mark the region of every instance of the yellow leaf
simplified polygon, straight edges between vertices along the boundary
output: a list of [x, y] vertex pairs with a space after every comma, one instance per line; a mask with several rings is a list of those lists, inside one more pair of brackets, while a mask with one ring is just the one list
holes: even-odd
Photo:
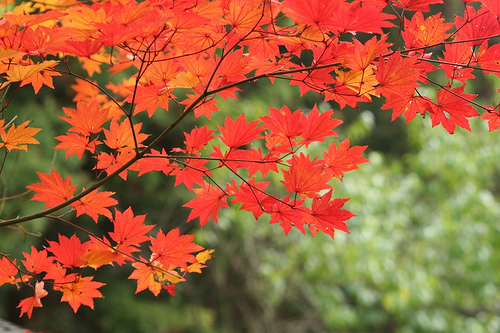
[[335, 73], [337, 74], [337, 81], [341, 83], [351, 90], [355, 92], [360, 96], [365, 96], [371, 100], [371, 95], [378, 97], [380, 96], [375, 92], [375, 87], [378, 83], [372, 66], [368, 66], [367, 68], [361, 71], [350, 71], [346, 72], [339, 69], [335, 69]]
[[26, 53], [24, 52], [11, 49], [2, 49], [4, 50], [0, 50], [0, 60], [3, 61], [7, 59], [19, 56], [25, 55]]
[[33, 136], [38, 133], [42, 129], [27, 127], [29, 120], [18, 126], [17, 129], [14, 124], [10, 127], [7, 133], [1, 133], [1, 137], [4, 142], [0, 144], [0, 148], [6, 147], [8, 151], [14, 149], [18, 149], [27, 151], [27, 144], [40, 144]]
[[214, 249], [210, 249], [201, 252], [196, 255], [196, 260], [198, 261], [188, 266], [187, 272], [191, 273], [192, 272], [200, 273], [201, 275], [201, 269], [207, 266], [203, 265], [207, 262], [206, 261], [212, 258], [211, 254], [215, 251]]
[[14, 66], [12, 70], [6, 71], [7, 77], [7, 82], [16, 82], [24, 80], [39, 72], [44, 70], [57, 64], [59, 61], [48, 60], [50, 61], [45, 61], [41, 63], [33, 65], [25, 65], [27, 66], [19, 65]]
[[205, 262], [213, 257], [210, 255], [215, 251], [214, 249], [210, 249], [201, 252], [196, 255], [196, 259], [199, 263], [203, 264], [207, 263]]

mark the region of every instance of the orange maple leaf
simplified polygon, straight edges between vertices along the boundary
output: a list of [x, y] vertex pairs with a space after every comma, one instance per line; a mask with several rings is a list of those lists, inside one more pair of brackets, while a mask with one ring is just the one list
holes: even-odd
[[187, 269], [187, 263], [197, 262], [192, 253], [203, 250], [203, 247], [193, 243], [194, 235], [180, 235], [179, 228], [171, 229], [166, 235], [160, 230], [156, 236], [156, 238], [151, 237], [151, 244], [150, 249], [152, 252], [151, 261], [157, 261], [163, 265], [163, 267], [168, 267], [172, 266]]
[[109, 108], [102, 108], [97, 101], [93, 101], [89, 104], [82, 101], [78, 101], [76, 110], [62, 107], [67, 117], [59, 117], [73, 126], [70, 130], [71, 131], [87, 136], [98, 133], [102, 130], [102, 125], [107, 121]]
[[206, 261], [212, 258], [212, 253], [216, 250], [212, 249], [208, 249], [197, 254], [196, 257], [196, 262], [188, 266], [187, 272], [194, 272], [201, 273], [201, 268], [207, 267], [204, 265]]
[[0, 286], [6, 283], [15, 284], [19, 282], [26, 282], [27, 280], [26, 276], [17, 277], [19, 270], [16, 264], [16, 259], [11, 261], [5, 256], [3, 256], [0, 261]]
[[411, 21], [405, 20], [405, 29], [402, 35], [406, 44], [407, 49], [429, 46], [441, 43], [444, 40], [451, 34], [445, 32], [453, 28], [453, 23], [444, 23], [445, 20], [440, 13], [428, 17], [424, 19], [422, 12], [418, 12], [412, 17]]
[[260, 8], [263, 4], [263, 2], [259, 0], [234, 0], [230, 1], [225, 1], [228, 5], [227, 8], [224, 8], [224, 17], [230, 25], [240, 33], [244, 34], [256, 27], [257, 24], [263, 19], [262, 14], [262, 9]]
[[39, 172], [38, 173], [41, 182], [27, 186], [27, 188], [36, 192], [36, 193], [31, 200], [46, 202], [45, 208], [52, 207], [64, 202], [73, 196], [73, 194], [76, 189], [77, 185], [72, 186], [70, 177], [68, 177], [63, 181], [62, 176], [54, 170], [52, 170], [50, 175]]
[[[115, 157], [113, 154], [105, 153], [101, 153], [97, 158], [98, 160], [95, 169], [101, 169], [105, 170], [106, 174], [109, 175], [111, 174], [135, 157], [135, 152], [130, 150], [128, 151], [119, 152]], [[127, 180], [128, 170], [138, 170], [136, 162], [126, 170], [120, 173], [119, 175], [122, 179]]]
[[[153, 261], [152, 263], [146, 264], [142, 262], [138, 262], [131, 264], [135, 269], [129, 277], [129, 279], [137, 279], [137, 284], [136, 293], [146, 289], [149, 289], [156, 297], [162, 289], [168, 289], [170, 285], [186, 280], [173, 269], [165, 270], [162, 264], [157, 261]], [[141, 261], [145, 261], [141, 256]]]
[[[366, 97], [371, 102], [371, 95], [378, 96], [378, 95], [375, 91], [375, 87], [378, 83], [374, 73], [373, 66], [368, 66], [365, 70], [359, 71], [348, 71], [348, 72], [338, 69], [334, 69], [337, 76], [337, 81], [335, 84], [336, 88], [338, 83], [351, 90], [358, 96]], [[344, 93], [346, 99], [349, 95], [344, 92]]]
[[[118, 151], [123, 150], [127, 150], [134, 149], [136, 143], [140, 148], [144, 145], [140, 144], [150, 136], [147, 134], [140, 133], [142, 123], [134, 124], [132, 131], [129, 121], [126, 119], [119, 124], [116, 120], [112, 120], [110, 127], [110, 130], [104, 130], [106, 138], [104, 142], [107, 146]], [[134, 140], [134, 135], [136, 140]]]
[[89, 142], [89, 137], [84, 135], [69, 132], [65, 135], [62, 135], [55, 137], [56, 140], [61, 141], [58, 145], [54, 147], [55, 149], [66, 150], [65, 156], [67, 160], [67, 158], [75, 153], [80, 160], [83, 156], [83, 155], [86, 150], [94, 154], [97, 145], [102, 143], [96, 139]]
[[157, 108], [162, 108], [168, 111], [169, 101], [175, 97], [172, 93], [172, 89], [164, 85], [157, 86], [152, 82], [147, 83], [138, 85], [137, 87], [133, 86], [128, 88], [131, 92], [135, 92], [135, 94], [130, 94], [125, 100], [125, 102], [132, 102], [133, 99], [136, 104], [134, 110], [134, 115], [143, 111], [147, 111], [149, 117], [152, 117], [156, 111]]
[[[75, 312], [75, 314], [81, 305], [85, 305], [93, 309], [94, 307], [94, 298], [101, 298], [102, 296], [101, 292], [97, 290], [97, 289], [106, 284], [99, 282], [93, 280], [93, 276], [81, 277], [73, 273], [64, 277], [64, 280], [57, 286], [57, 290], [64, 292], [60, 302], [68, 302]], [[56, 289], [56, 285], [54, 285], [54, 289]]]
[[20, 125], [16, 128], [14, 123], [10, 128], [7, 133], [0, 133], [3, 143], [0, 143], [0, 148], [6, 147], [8, 151], [16, 149], [27, 151], [27, 144], [40, 144], [33, 136], [38, 133], [42, 129], [27, 127], [30, 121], [26, 121]]
[[19, 305], [16, 307], [21, 308], [20, 318], [25, 312], [29, 318], [31, 318], [32, 312], [34, 307], [42, 307], [41, 299], [49, 294], [44, 288], [44, 281], [41, 282], [36, 282], [34, 289], [34, 296], [26, 298], [20, 301]]
[[113, 264], [117, 256], [115, 251], [107, 244], [103, 244], [102, 242], [91, 236], [91, 244], [86, 252], [82, 255], [82, 259], [85, 263], [85, 266], [91, 267], [95, 269], [99, 268], [103, 265]]
[[53, 89], [54, 89], [52, 77], [56, 76], [60, 76], [62, 75], [58, 72], [51, 70], [45, 70], [36, 73], [29, 77], [23, 80], [20, 86], [31, 84], [33, 87], [35, 94], [38, 94], [39, 91], [43, 85], [45, 85]]

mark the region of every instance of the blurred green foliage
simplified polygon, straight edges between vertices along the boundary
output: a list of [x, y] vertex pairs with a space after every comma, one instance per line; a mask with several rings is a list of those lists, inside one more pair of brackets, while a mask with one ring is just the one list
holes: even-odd
[[[443, 128], [431, 128], [429, 120], [417, 118], [406, 127], [401, 121], [390, 122], [390, 111], [377, 111], [375, 103], [372, 110], [336, 110], [336, 115], [345, 121], [338, 131], [337, 143], [349, 136], [352, 144], [370, 145], [366, 155], [372, 163], [361, 165], [361, 169], [347, 174], [343, 182], [335, 181], [334, 196], [351, 198], [346, 208], [358, 215], [348, 222], [351, 234], [337, 233], [334, 240], [322, 234], [313, 238], [294, 230], [286, 237], [278, 225], [270, 225], [267, 220], [254, 221], [250, 213], [239, 211], [237, 206], [224, 210], [218, 225], [210, 223], [200, 232], [197, 222], [185, 223], [189, 211], [181, 206], [192, 196], [187, 190], [173, 186], [172, 179], [151, 173], [138, 178], [132, 173], [128, 182], [117, 179], [106, 188], [121, 194], [120, 211], [132, 204], [135, 214], [148, 214], [147, 220], [165, 230], [180, 226], [183, 231], [197, 232], [196, 243], [217, 250], [205, 273], [179, 285], [175, 298], [164, 294], [157, 298], [146, 292], [134, 296], [135, 282], [125, 279], [131, 272], [130, 267], [110, 268], [97, 273], [96, 279], [107, 284], [102, 290], [106, 298], [96, 300], [95, 310], [82, 309], [76, 314], [53, 293], [43, 299], [44, 307], [35, 311], [31, 320], [19, 321], [16, 309], [20, 296], [13, 286], [0, 288], [0, 315], [34, 329], [48, 332], [266, 332], [500, 332], [500, 203], [499, 132], [488, 133], [484, 122], [472, 121], [472, 134], [460, 129], [451, 137]], [[2, 180], [4, 195], [10, 196], [24, 192], [24, 186], [37, 181], [36, 171], [48, 172], [55, 165], [64, 177], [71, 175], [74, 183], [83, 184], [92, 180], [92, 171], [84, 170], [94, 162], [86, 160], [81, 163], [73, 156], [66, 160], [62, 152], [53, 152], [56, 141], [50, 139], [66, 129], [57, 116], [61, 115], [61, 101], [49, 95], [35, 100], [27, 99], [18, 107], [20, 120], [35, 118], [32, 126], [44, 128], [37, 137], [41, 144], [9, 161]], [[213, 116], [214, 123], [220, 122], [227, 112], [234, 117], [244, 111], [249, 119], [256, 119], [270, 106], [278, 108], [285, 104], [292, 110], [312, 108], [317, 97], [308, 94], [299, 100], [297, 91], [284, 81], [272, 86], [262, 83], [247, 88], [238, 100], [221, 103], [224, 112]], [[23, 224], [24, 231], [44, 234], [38, 238], [16, 228], [0, 230], [1, 251], [6, 252], [45, 244], [43, 239], [74, 231], [56, 222], [38, 220]], [[2, 202], [2, 211], [14, 215], [27, 213], [42, 205], [28, 201], [30, 193], [18, 199]], [[191, 120], [164, 143], [167, 149], [181, 145], [184, 131], [195, 125], [202, 126], [203, 119]], [[111, 224], [103, 218], [97, 225], [90, 220], [79, 220], [80, 225], [98, 233], [108, 230]], [[321, 145], [311, 145], [309, 153], [322, 156]], [[321, 111], [331, 107], [326, 103], [320, 103]], [[154, 127], [144, 129], [152, 133]]]

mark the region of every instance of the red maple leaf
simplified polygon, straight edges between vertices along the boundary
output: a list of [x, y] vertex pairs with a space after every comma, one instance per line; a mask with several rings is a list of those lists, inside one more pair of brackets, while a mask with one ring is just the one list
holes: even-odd
[[203, 247], [193, 243], [194, 235], [180, 235], [179, 229], [176, 228], [169, 231], [166, 235], [160, 230], [156, 236], [157, 237], [150, 237], [151, 243], [150, 250], [152, 251], [151, 262], [158, 261], [166, 268], [172, 266], [187, 269], [187, 262], [196, 262], [196, 258], [191, 254], [203, 250]]
[[72, 40], [67, 40], [63, 43], [57, 45], [56, 47], [57, 51], [60, 51], [65, 53], [69, 53], [73, 55], [86, 58], [90, 58], [93, 55], [99, 52], [103, 45], [103, 42], [98, 40], [92, 39], [86, 39], [82, 41]]
[[184, 144], [186, 145], [186, 152], [192, 154], [197, 155], [201, 149], [204, 149], [207, 144], [214, 138], [213, 134], [214, 130], [209, 130], [207, 125], [200, 128], [195, 128], [189, 133], [184, 132], [185, 138]]
[[311, 161], [308, 154], [307, 156], [302, 153], [298, 156], [294, 156], [290, 162], [290, 169], [283, 171], [284, 181], [280, 182], [285, 186], [287, 191], [290, 192], [295, 193], [302, 197], [316, 197], [320, 191], [331, 188], [331, 186], [327, 183], [331, 178], [331, 176], [323, 173], [324, 165], [323, 161]]
[[383, 34], [382, 28], [389, 28], [395, 26], [391, 21], [394, 17], [393, 15], [382, 12], [386, 3], [385, 1], [374, 1], [356, 0], [351, 3], [340, 1], [335, 3], [339, 4], [338, 9], [334, 11], [332, 18], [339, 32], [361, 32]]
[[459, 16], [455, 16], [455, 27], [458, 28], [455, 41], [465, 41], [469, 44], [474, 46], [482, 44], [487, 37], [498, 35], [500, 32], [500, 23], [494, 13], [490, 11], [485, 7], [480, 8], [478, 12], [473, 6], [466, 6], [463, 18]]
[[334, 143], [329, 147], [328, 152], [324, 152], [324, 161], [325, 173], [334, 176], [341, 180], [345, 172], [358, 169], [358, 164], [369, 162], [370, 161], [360, 155], [368, 146], [356, 146], [350, 147], [350, 143], [349, 139], [346, 139], [337, 146]]
[[398, 52], [388, 57], [387, 62], [382, 56], [377, 64], [378, 70], [376, 76], [379, 85], [376, 89], [377, 93], [386, 96], [389, 94], [395, 94], [404, 95], [413, 94], [414, 88], [418, 86], [417, 81], [420, 76], [419, 69], [414, 67], [415, 63], [415, 58], [402, 58], [399, 52]]
[[280, 110], [274, 108], [270, 108], [270, 116], [264, 116], [260, 117], [265, 127], [271, 131], [271, 135], [276, 136], [282, 136], [288, 139], [288, 140], [292, 140], [301, 135], [304, 130], [304, 125], [306, 118], [302, 111], [298, 110], [291, 112], [287, 106], [283, 106]]
[[465, 84], [457, 88], [444, 88], [439, 90], [436, 97], [437, 103], [432, 105], [431, 118], [433, 127], [440, 124], [451, 134], [455, 131], [455, 127], [456, 125], [470, 131], [470, 125], [467, 118], [477, 116], [480, 114], [468, 103], [474, 99], [476, 95], [470, 94], [464, 94]]
[[[76, 209], [76, 215], [77, 217], [83, 214], [87, 214], [97, 223], [98, 219], [98, 215], [103, 215], [111, 219], [112, 217], [111, 213], [106, 207], [117, 205], [118, 201], [110, 197], [116, 192], [104, 191], [98, 193], [96, 189], [88, 194], [70, 205]], [[81, 192], [85, 191], [84, 187]]]
[[431, 112], [432, 108], [430, 104], [431, 100], [424, 96], [414, 95], [412, 91], [412, 93], [408, 95], [390, 94], [386, 95], [386, 101], [381, 109], [393, 109], [392, 118], [392, 122], [403, 113], [406, 119], [406, 124], [413, 120], [417, 114], [425, 115], [425, 111]]
[[305, 144], [307, 148], [312, 142], [324, 142], [324, 138], [330, 136], [338, 136], [336, 132], [333, 129], [341, 124], [342, 124], [343, 120], [333, 119], [333, 110], [328, 110], [320, 113], [316, 105], [314, 105], [313, 109], [308, 113], [307, 118], [303, 124], [304, 127], [301, 135], [303, 139], [298, 143]]
[[31, 254], [23, 253], [25, 258], [22, 262], [26, 269], [31, 273], [38, 274], [42, 272], [47, 272], [54, 261], [54, 257], [49, 257], [46, 249], [39, 251], [33, 246], [31, 246]]
[[[334, 18], [334, 13], [339, 7], [339, 3], [335, 1], [309, 0], [287, 0], [283, 2], [283, 8], [286, 14], [293, 18], [298, 23], [302, 25], [308, 25], [317, 26], [321, 29], [333, 29], [336, 25]], [[334, 30], [335, 34], [338, 31]]]
[[451, 44], [445, 44], [444, 59], [439, 59], [447, 63], [440, 64], [439, 67], [443, 69], [446, 73], [447, 78], [454, 80], [455, 79], [463, 83], [468, 79], [474, 79], [475, 77], [472, 73], [474, 69], [470, 67], [475, 66], [475, 56], [473, 53], [473, 49], [466, 43], [455, 43]]
[[354, 216], [351, 212], [341, 209], [346, 201], [350, 199], [337, 199], [331, 200], [332, 192], [331, 190], [321, 197], [314, 198], [311, 207], [311, 213], [306, 215], [306, 220], [313, 235], [314, 236], [318, 231], [322, 231], [334, 238], [335, 229], [349, 233], [347, 226], [344, 222]]
[[139, 246], [143, 242], [149, 239], [146, 235], [155, 225], [145, 225], [144, 223], [146, 215], [140, 215], [134, 216], [132, 209], [129, 207], [122, 213], [115, 209], [115, 217], [112, 221], [114, 226], [114, 231], [110, 232], [109, 234], [112, 239], [119, 244], [123, 244], [135, 246]]
[[221, 133], [221, 139], [223, 143], [230, 148], [236, 148], [245, 145], [249, 144], [256, 139], [260, 138], [259, 133], [262, 133], [263, 128], [257, 125], [259, 121], [254, 121], [247, 123], [246, 119], [245, 114], [241, 114], [234, 122], [229, 116], [227, 116], [223, 127], [219, 125], [219, 129]]
[[[138, 176], [141, 176], [146, 173], [154, 171], [160, 171], [167, 175], [175, 169], [177, 165], [176, 163], [171, 163], [170, 160], [171, 156], [166, 153], [163, 148], [161, 154], [158, 150], [151, 149], [151, 153], [145, 155], [142, 159], [137, 162], [137, 168], [140, 170]], [[157, 156], [159, 157], [152, 157]]]
[[488, 121], [488, 127], [490, 132], [495, 130], [499, 128], [500, 126], [500, 115], [495, 111], [485, 112], [480, 118]]
[[184, 162], [184, 167], [173, 170], [171, 174], [177, 177], [174, 186], [178, 186], [182, 183], [191, 191], [195, 183], [202, 186], [204, 181], [203, 178], [205, 175], [209, 175], [211, 174], [204, 165], [208, 162], [206, 160], [196, 159], [191, 159]]
[[278, 172], [277, 166], [277, 162], [280, 160], [278, 155], [272, 151], [264, 156], [260, 148], [258, 149], [251, 148], [247, 153], [246, 157], [249, 162], [247, 163], [241, 163], [242, 167], [247, 169], [250, 177], [252, 177], [256, 172], [260, 171], [263, 178], [270, 171]]
[[270, 196], [262, 191], [266, 189], [270, 182], [256, 182], [254, 177], [248, 181], [242, 184], [239, 189], [232, 201], [234, 203], [242, 203], [241, 210], [251, 211], [257, 220], [264, 212], [264, 208], [262, 202]]
[[214, 151], [210, 155], [211, 157], [219, 160], [219, 165], [220, 167], [224, 166], [234, 171], [240, 168], [247, 168], [251, 164], [251, 158], [252, 152], [248, 150], [244, 149], [229, 149], [223, 154], [219, 146], [213, 146]]
[[200, 226], [203, 227], [211, 217], [218, 224], [218, 220], [217, 216], [220, 208], [228, 206], [226, 201], [227, 195], [219, 188], [211, 185], [205, 182], [203, 187], [194, 189], [194, 193], [198, 196], [182, 206], [192, 208], [188, 218], [188, 222], [198, 217], [200, 220]]
[[269, 197], [262, 203], [265, 208], [266, 212], [271, 214], [271, 223], [279, 223], [286, 235], [291, 231], [292, 227], [299, 229], [305, 235], [304, 223], [305, 221], [305, 216], [307, 213], [307, 209], [302, 206], [304, 200], [297, 200], [289, 201], [290, 197], [288, 196], [280, 200]]
[[59, 241], [48, 241], [50, 246], [46, 249], [55, 255], [56, 260], [60, 263], [65, 267], [72, 268], [81, 267], [86, 264], [82, 258], [87, 251], [90, 244], [88, 243], [81, 243], [80, 239], [74, 234], [71, 238], [59, 234]]
[[72, 186], [70, 177], [68, 177], [63, 181], [62, 176], [54, 170], [52, 170], [50, 175], [39, 172], [37, 173], [41, 181], [41, 182], [26, 187], [36, 192], [36, 193], [31, 200], [41, 201], [46, 203], [45, 208], [53, 207], [64, 202], [72, 197], [77, 185]]
[[433, 4], [436, 4], [443, 3], [443, 0], [394, 0], [396, 1], [392, 1], [396, 7], [399, 7], [404, 9], [408, 11], [418, 11], [427, 12], [430, 10], [429, 6]]
[[225, 85], [238, 81], [246, 80], [245, 74], [249, 71], [246, 67], [249, 61], [249, 58], [243, 56], [243, 48], [241, 48], [234, 52], [227, 55], [224, 59], [221, 64], [218, 68], [216, 74], [217, 75], [222, 77], [222, 84]]

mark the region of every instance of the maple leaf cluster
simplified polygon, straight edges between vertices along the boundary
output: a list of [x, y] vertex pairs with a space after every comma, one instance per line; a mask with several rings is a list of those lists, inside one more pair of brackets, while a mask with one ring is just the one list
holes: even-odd
[[[123, 264], [128, 261], [133, 262], [134, 270], [129, 279], [137, 279], [137, 292], [147, 288], [156, 295], [164, 288], [173, 295], [175, 290], [175, 284], [185, 280], [186, 273], [195, 272], [200, 273], [206, 261], [210, 259], [213, 250], [202, 251], [204, 248], [192, 242], [194, 235], [179, 235], [179, 229], [173, 229], [165, 235], [161, 231], [154, 237], [145, 235], [155, 226], [145, 224], [145, 215], [134, 216], [133, 211], [129, 208], [123, 212], [116, 210], [112, 221], [114, 230], [99, 238], [91, 235], [88, 241], [83, 242], [74, 234], [70, 237], [59, 235], [58, 241], [48, 241], [49, 246], [39, 251], [32, 245], [31, 252], [23, 254], [22, 266], [17, 265], [16, 260], [10, 260], [4, 255], [0, 261], [0, 285], [4, 284], [27, 285], [33, 288], [34, 295], [20, 301], [21, 316], [26, 313], [30, 318], [34, 307], [42, 307], [41, 299], [48, 294], [45, 285], [50, 285], [54, 291], [62, 292], [61, 302], [67, 302], [75, 312], [83, 305], [94, 308], [94, 298], [102, 298], [99, 288], [106, 284], [93, 280], [93, 275], [85, 275], [89, 268], [97, 269], [104, 265]], [[140, 245], [148, 241], [152, 252], [150, 260], [135, 257], [134, 253], [140, 251]], [[34, 281], [34, 286], [29, 282]]]
[[[153, 226], [144, 224], [145, 215], [134, 216], [132, 209], [110, 211], [119, 203], [119, 194], [99, 189], [116, 175], [126, 181], [135, 171], [138, 178], [152, 171], [175, 177], [175, 186], [184, 185], [194, 197], [183, 206], [191, 208], [188, 221], [199, 219], [202, 228], [210, 220], [217, 222], [220, 210], [233, 202], [258, 219], [266, 215], [271, 223], [279, 223], [287, 235], [293, 228], [316, 235], [320, 231], [334, 238], [335, 230], [348, 232], [346, 221], [355, 215], [342, 208], [348, 199], [335, 197], [333, 180], [369, 161], [362, 154], [367, 146], [351, 146], [348, 138], [335, 143], [335, 128], [341, 124], [332, 110], [291, 110], [286, 106], [269, 108], [267, 115], [227, 115], [222, 124], [200, 126], [184, 132], [184, 145], [168, 151], [161, 144], [187, 116], [211, 120], [221, 99], [238, 98], [241, 85], [263, 79], [286, 80], [300, 89], [300, 93], [314, 92], [343, 109], [380, 98], [384, 101], [382, 109], [392, 110], [392, 120], [404, 115], [407, 123], [419, 115], [430, 116], [432, 124], [453, 133], [457, 126], [470, 131], [469, 118], [478, 116], [487, 121], [490, 131], [500, 128], [500, 105], [483, 106], [465, 86], [479, 75], [500, 75], [500, 44], [494, 42], [500, 35], [500, 12], [497, 1], [464, 1], [464, 10], [447, 23], [442, 14], [430, 14], [431, 6], [443, 3], [439, 0], [355, 0], [351, 1], [301, 0], [266, 1], [260, 0], [128, 0], [94, 1], [88, 4], [65, 0], [51, 1], [39, 0], [16, 5], [5, 2], [0, 27], [0, 89], [3, 103], [0, 124], [0, 149], [5, 148], [5, 160], [13, 149], [28, 151], [28, 144], [39, 144], [34, 137], [40, 130], [27, 121], [15, 126], [16, 113], [8, 105], [21, 86], [31, 85], [36, 95], [44, 86], [54, 89], [53, 77], [72, 76], [75, 107], [61, 107], [67, 131], [55, 137], [55, 149], [65, 151], [66, 158], [90, 158], [96, 179], [80, 189], [56, 170], [38, 174], [40, 182], [26, 185], [34, 193], [32, 200], [45, 203], [45, 209], [27, 216], [0, 220], [0, 227], [45, 217], [75, 226], [66, 216], [74, 211], [76, 219], [85, 214], [97, 223], [104, 219], [113, 224], [114, 230], [106, 235], [91, 235], [88, 241], [62, 235], [45, 249], [24, 254], [23, 267], [5, 255], [0, 260], [0, 283], [32, 287], [34, 295], [20, 302], [21, 314], [31, 315], [34, 307], [41, 307], [47, 284], [63, 294], [61, 302], [68, 302], [75, 312], [82, 304], [93, 308], [93, 299], [101, 297], [101, 286], [85, 268], [130, 262], [138, 292], [147, 289], [157, 296], [163, 288], [173, 295], [175, 284], [185, 280], [186, 273], [201, 271], [212, 252], [192, 242], [193, 236], [180, 234], [178, 228], [148, 236]], [[142, 133], [144, 118], [154, 121], [166, 111], [177, 116], [158, 133]], [[105, 86], [92, 78], [107, 71], [110, 78]], [[150, 242], [149, 260], [140, 255], [142, 243]], [[311, 156], [309, 146], [323, 147], [323, 156]], [[77, 75], [71, 57], [76, 59], [87, 75]], [[428, 84], [437, 88], [436, 96], [426, 95]]]

